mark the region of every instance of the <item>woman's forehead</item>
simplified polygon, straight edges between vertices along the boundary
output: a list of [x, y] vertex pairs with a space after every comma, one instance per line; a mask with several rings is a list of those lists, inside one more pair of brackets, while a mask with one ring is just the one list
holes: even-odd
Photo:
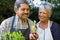
[[48, 12], [48, 10], [44, 8], [42, 8], [38, 10], [41, 11]]

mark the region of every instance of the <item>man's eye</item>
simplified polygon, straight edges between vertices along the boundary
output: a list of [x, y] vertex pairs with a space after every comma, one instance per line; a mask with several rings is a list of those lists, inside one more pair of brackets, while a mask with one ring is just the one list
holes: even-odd
[[26, 9], [21, 9], [23, 11]]
[[29, 11], [29, 9], [26, 10]]
[[29, 9], [24, 9], [24, 8], [20, 10], [24, 11], [26, 11], [24, 10], [29, 11]]

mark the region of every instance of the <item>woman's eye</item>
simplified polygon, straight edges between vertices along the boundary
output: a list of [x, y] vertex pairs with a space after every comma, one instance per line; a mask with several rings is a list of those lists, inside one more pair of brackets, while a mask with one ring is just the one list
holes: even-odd
[[38, 12], [41, 13], [43, 12]]
[[42, 13], [45, 14], [47, 13]]
[[44, 12], [38, 12], [41, 14], [47, 14]]

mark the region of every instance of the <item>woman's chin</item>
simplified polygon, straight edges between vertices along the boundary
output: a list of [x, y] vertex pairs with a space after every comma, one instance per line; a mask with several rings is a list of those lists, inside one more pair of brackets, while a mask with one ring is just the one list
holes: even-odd
[[44, 21], [46, 20], [40, 19], [40, 21]]

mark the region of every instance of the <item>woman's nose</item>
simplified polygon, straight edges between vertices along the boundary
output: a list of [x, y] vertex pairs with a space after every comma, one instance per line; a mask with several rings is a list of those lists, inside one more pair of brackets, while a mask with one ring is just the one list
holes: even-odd
[[39, 13], [40, 16], [43, 16], [43, 13]]

